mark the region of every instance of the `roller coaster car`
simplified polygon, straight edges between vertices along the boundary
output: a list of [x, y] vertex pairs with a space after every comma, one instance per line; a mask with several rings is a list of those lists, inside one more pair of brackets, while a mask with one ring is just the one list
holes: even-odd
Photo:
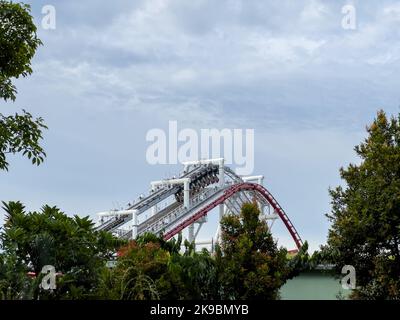
[[[201, 190], [210, 185], [219, 182], [219, 179], [217, 175], [218, 171], [218, 166], [209, 166], [204, 172], [195, 174], [191, 177], [190, 190], [190, 196], [193, 196], [200, 192]], [[181, 185], [178, 190], [175, 194], [175, 198], [177, 202], [182, 203], [183, 201], [183, 188]]]

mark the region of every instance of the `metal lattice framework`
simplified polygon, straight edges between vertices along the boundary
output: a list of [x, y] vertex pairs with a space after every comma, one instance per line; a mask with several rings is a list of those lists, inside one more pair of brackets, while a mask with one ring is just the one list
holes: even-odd
[[240, 183], [230, 187], [229, 189], [225, 190], [224, 194], [191, 217], [178, 225], [170, 231], [164, 235], [164, 239], [167, 240], [171, 238], [180, 232], [184, 229], [209, 213], [213, 209], [224, 202], [229, 199], [235, 194], [244, 191], [248, 191], [253, 190], [260, 194], [273, 208], [283, 222], [289, 232], [295, 243], [298, 249], [303, 245], [301, 238], [293, 224], [291, 222], [289, 218], [282, 208], [272, 195], [267, 189], [260, 185], [252, 183]]
[[[264, 218], [272, 220], [271, 227], [275, 219], [280, 219], [288, 231], [298, 249], [303, 245], [302, 241], [296, 229], [283, 209], [272, 195], [262, 184], [263, 177], [239, 177], [230, 168], [225, 166], [223, 159], [211, 159], [186, 163], [184, 172], [177, 178], [152, 182], [152, 188], [148, 196], [141, 196], [135, 204], [127, 206], [127, 210], [115, 210], [99, 213], [100, 219], [97, 229], [112, 232], [121, 237], [134, 239], [139, 235], [149, 232], [163, 236], [166, 241], [188, 228], [189, 232], [189, 241], [194, 242], [202, 226], [207, 220], [208, 213], [219, 206], [220, 218], [227, 212], [238, 214], [243, 204], [256, 201], [263, 214], [266, 207], [269, 214], [265, 214]], [[209, 243], [216, 243], [219, 238], [219, 226], [215, 238]], [[193, 230], [196, 223], [198, 226], [197, 231]], [[248, 182], [256, 179], [258, 183]], [[129, 225], [127, 230], [122, 227]]]

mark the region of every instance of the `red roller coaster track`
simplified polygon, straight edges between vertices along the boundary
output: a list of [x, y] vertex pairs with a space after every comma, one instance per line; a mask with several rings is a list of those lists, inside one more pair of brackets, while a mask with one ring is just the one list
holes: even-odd
[[250, 191], [252, 190], [258, 192], [272, 207], [279, 216], [288, 230], [294, 241], [299, 250], [303, 244], [303, 243], [297, 231], [287, 215], [279, 204], [269, 191], [261, 185], [252, 183], [239, 183], [241, 184], [236, 184], [225, 190], [224, 194], [201, 210], [189, 218], [178, 225], [170, 231], [164, 235], [164, 239], [167, 240], [171, 238], [196, 221], [206, 215], [214, 208], [223, 203], [235, 194], [242, 191]]

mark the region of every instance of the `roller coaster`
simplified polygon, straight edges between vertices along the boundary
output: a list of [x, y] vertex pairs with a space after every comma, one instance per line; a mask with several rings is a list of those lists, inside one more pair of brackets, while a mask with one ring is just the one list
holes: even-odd
[[256, 202], [261, 212], [261, 218], [266, 220], [271, 229], [276, 219], [281, 220], [292, 238], [296, 247], [293, 251], [297, 251], [303, 244], [301, 237], [283, 209], [272, 195], [263, 185], [263, 176], [240, 177], [234, 171], [224, 164], [224, 158], [187, 162], [183, 163], [184, 170], [178, 177], [152, 182], [148, 196], [141, 195], [135, 203], [129, 205], [123, 210], [113, 210], [97, 213], [99, 218], [96, 229], [110, 232], [121, 238], [132, 239], [149, 232], [158, 235], [162, 235], [167, 240], [177, 235], [185, 229], [188, 228], [188, 240], [197, 245], [211, 245], [211, 249], [220, 240], [220, 230], [219, 223], [214, 237], [210, 241], [200, 242], [196, 240], [200, 230], [207, 221], [207, 215], [215, 208], [219, 207], [219, 220], [226, 214], [239, 214], [243, 203]]

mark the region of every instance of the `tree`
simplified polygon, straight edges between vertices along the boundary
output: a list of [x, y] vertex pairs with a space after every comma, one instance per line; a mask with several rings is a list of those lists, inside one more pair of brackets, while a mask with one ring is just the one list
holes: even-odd
[[[34, 56], [38, 46], [42, 44], [36, 33], [37, 29], [33, 22], [33, 18], [30, 13], [30, 6], [23, 4], [0, 0], [0, 99], [15, 101], [17, 92], [12, 80], [21, 77], [26, 77], [32, 73], [31, 60]], [[43, 160], [46, 155], [39, 143], [42, 138], [42, 130], [47, 128], [42, 118], [34, 119], [31, 114], [24, 111], [20, 114], [6, 116], [0, 113], [0, 170], [8, 170], [9, 164], [7, 161], [7, 154], [21, 153], [31, 159], [33, 164], [39, 165]]]
[[284, 249], [278, 249], [276, 243], [273, 239], [266, 222], [260, 220], [260, 212], [256, 204], [248, 203], [243, 205], [240, 215], [230, 215], [224, 216], [221, 222], [221, 229], [222, 233], [221, 246], [217, 251], [217, 263], [219, 270], [219, 281], [221, 288], [221, 298], [226, 299], [275, 299], [279, 298], [279, 289], [285, 282], [291, 271], [286, 256], [288, 252]]
[[[6, 221], [3, 230], [0, 235], [2, 242], [2, 253], [0, 261], [0, 281], [3, 280], [3, 292], [9, 292], [5, 288], [13, 287], [14, 298], [28, 297], [36, 299], [74, 299], [78, 298], [83, 299], [92, 297], [100, 277], [100, 273], [107, 260], [112, 259], [116, 251], [124, 242], [116, 239], [111, 234], [104, 232], [97, 232], [93, 230], [93, 224], [88, 217], [81, 218], [77, 216], [69, 217], [55, 207], [44, 206], [39, 212], [26, 212], [24, 206], [18, 202], [3, 203], [6, 214]], [[51, 293], [39, 288], [42, 267], [46, 265], [53, 265], [60, 276], [57, 279], [57, 289]], [[36, 276], [35, 281], [29, 281], [27, 273], [32, 271]], [[13, 270], [17, 277], [15, 278], [6, 275]], [[30, 287], [26, 287], [25, 283], [30, 283]]]
[[116, 266], [112, 269], [104, 271], [102, 280], [98, 289], [98, 297], [102, 299], [131, 300], [149, 300], [160, 299], [159, 289], [159, 282], [164, 277], [168, 270], [168, 264], [169, 256], [168, 251], [162, 249], [159, 243], [155, 242], [143, 242], [131, 241], [128, 246], [124, 247], [119, 253], [119, 257]]
[[116, 266], [111, 269], [104, 269], [102, 276], [102, 280], [97, 291], [97, 298], [102, 299], [145, 300], [166, 299], [170, 300], [193, 299], [216, 299], [218, 290], [215, 261], [206, 250], [196, 254], [191, 243], [185, 242], [185, 251], [180, 253], [182, 239], [165, 241], [160, 237], [150, 234], [145, 234], [127, 245], [120, 250]]
[[23, 264], [19, 262], [15, 254], [10, 254], [0, 253], [0, 300], [11, 300], [28, 299], [32, 296], [31, 291], [34, 282], [31, 278], [27, 276], [28, 268]]
[[329, 191], [332, 198], [332, 211], [327, 216], [332, 223], [328, 237], [328, 245], [325, 249], [340, 270], [345, 265], [353, 265], [356, 270], [357, 289], [353, 291], [352, 298], [365, 299], [400, 299], [400, 165], [400, 116], [388, 119], [385, 113], [381, 110], [371, 125], [367, 127], [368, 137], [359, 145], [355, 147], [355, 151], [362, 161], [358, 164], [351, 164], [346, 168], [341, 168], [340, 174], [346, 185], [337, 187]]
[[168, 299], [201, 300], [206, 300], [219, 299], [219, 285], [217, 275], [217, 266], [216, 261], [210, 254], [207, 249], [204, 249], [200, 252], [195, 252], [193, 245], [188, 242], [185, 243], [186, 249], [183, 254], [172, 254], [169, 265], [170, 279], [174, 280], [172, 290], [169, 291]]

